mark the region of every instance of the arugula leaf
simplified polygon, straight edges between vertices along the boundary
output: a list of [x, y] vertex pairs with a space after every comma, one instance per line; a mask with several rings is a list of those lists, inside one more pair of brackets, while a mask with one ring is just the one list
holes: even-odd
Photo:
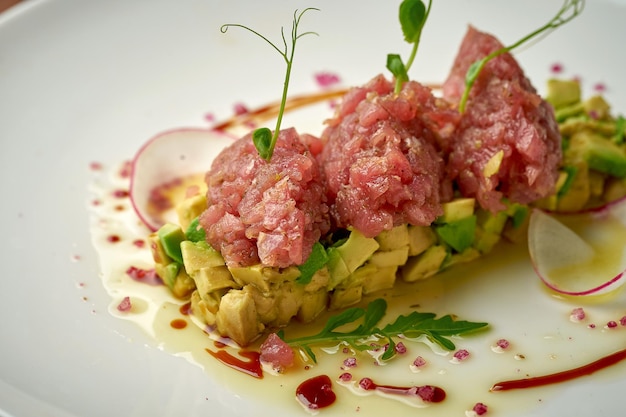
[[301, 275], [295, 280], [300, 284], [306, 284], [310, 283], [312, 278], [316, 272], [322, 268], [327, 264], [329, 257], [325, 249], [321, 243], [317, 242], [313, 246], [311, 254], [305, 263], [299, 266], [299, 268]]
[[[456, 320], [449, 315], [436, 319], [436, 314], [415, 311], [407, 315], [401, 315], [393, 322], [388, 324], [382, 328], [377, 327], [387, 311], [387, 302], [383, 299], [376, 299], [369, 303], [366, 308], [352, 307], [330, 318], [323, 329], [318, 334], [292, 339], [286, 339], [283, 333], [278, 334], [286, 343], [292, 347], [300, 349], [315, 362], [317, 361], [311, 347], [315, 345], [342, 342], [346, 343], [358, 351], [371, 350], [370, 341], [374, 338], [388, 345], [380, 360], [385, 361], [391, 359], [396, 355], [394, 338], [403, 335], [408, 340], [423, 335], [433, 342], [448, 350], [454, 350], [456, 345], [446, 336], [453, 336], [475, 331], [489, 325], [487, 323]], [[351, 330], [335, 331], [340, 327], [354, 324], [359, 319], [363, 319], [360, 325], [356, 326]]]
[[583, 11], [585, 0], [565, 0], [562, 6], [554, 17], [544, 25], [527, 35], [523, 37], [512, 45], [499, 49], [476, 61], [468, 68], [465, 79], [465, 89], [463, 94], [459, 103], [459, 111], [463, 113], [466, 106], [470, 91], [480, 73], [488, 61], [502, 54], [507, 53], [535, 37], [547, 31], [551, 31], [565, 24], [577, 16]]

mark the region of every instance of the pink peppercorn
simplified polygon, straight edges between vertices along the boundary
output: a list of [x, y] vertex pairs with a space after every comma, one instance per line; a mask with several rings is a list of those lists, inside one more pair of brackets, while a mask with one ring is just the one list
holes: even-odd
[[458, 361], [462, 361], [466, 359], [470, 356], [470, 354], [467, 350], [463, 349], [461, 349], [454, 353], [454, 358], [458, 360]]
[[576, 321], [580, 321], [584, 320], [586, 316], [583, 308], [577, 307], [579, 308], [574, 308], [571, 313], [570, 316], [571, 319]]
[[368, 390], [372, 389], [376, 386], [375, 385], [372, 379], [368, 378], [362, 378], [359, 382], [359, 386], [363, 389]]
[[497, 346], [502, 349], [507, 349], [510, 345], [509, 341], [505, 339], [499, 339], [496, 343]]
[[607, 324], [607, 327], [611, 329], [617, 327], [617, 322], [613, 321], [609, 321]]
[[488, 410], [488, 407], [484, 404], [479, 402], [474, 405], [473, 410], [477, 415], [481, 416], [486, 414]]
[[626, 316], [622, 316], [624, 317], [620, 318], [620, 323], [622, 326], [626, 326]]
[[413, 365], [417, 367], [421, 367], [427, 364], [424, 358], [420, 356], [418, 356], [418, 358], [417, 356], [413, 362]]
[[352, 380], [352, 374], [345, 372], [346, 373], [342, 373], [339, 377], [340, 380], [344, 382], [348, 382]]
[[560, 63], [556, 63], [552, 64], [550, 69], [552, 73], [557, 74], [563, 72], [563, 65]]
[[357, 366], [357, 362], [355, 357], [352, 357], [345, 359], [343, 362], [344, 367], [349, 368], [351, 368]]
[[395, 347], [395, 351], [399, 354], [405, 354], [407, 351], [407, 349], [405, 345], [401, 342], [398, 342]]
[[127, 312], [131, 310], [132, 309], [132, 305], [129, 297], [127, 296], [125, 297], [124, 297], [117, 307], [118, 310], [122, 312]]

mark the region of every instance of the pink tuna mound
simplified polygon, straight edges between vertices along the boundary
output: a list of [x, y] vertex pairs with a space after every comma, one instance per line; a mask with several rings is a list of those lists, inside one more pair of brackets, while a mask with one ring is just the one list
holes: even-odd
[[332, 219], [337, 227], [353, 227], [370, 238], [399, 224], [429, 225], [442, 213], [441, 202], [452, 197], [451, 182], [446, 179], [444, 161], [441, 154], [449, 145], [459, 114], [450, 108], [449, 104], [434, 97], [430, 89], [414, 81], [406, 82], [398, 95], [394, 93], [392, 83], [379, 75], [364, 86], [351, 89], [346, 95], [335, 117], [329, 121], [322, 135], [324, 148], [319, 158], [327, 186]]
[[305, 143], [314, 143], [319, 140], [307, 135], [300, 136], [295, 129], [286, 129], [281, 131], [270, 163], [260, 158], [249, 134], [238, 140], [219, 154], [206, 175], [208, 209], [200, 216], [200, 224], [206, 232], [206, 241], [221, 253], [228, 266], [249, 266], [260, 262], [266, 266], [283, 267], [303, 264], [310, 254], [314, 243], [329, 230], [330, 224], [324, 186], [317, 161]]
[[[527, 204], [553, 193], [558, 175], [557, 169], [561, 159], [561, 138], [552, 107], [539, 96], [511, 54], [505, 53], [493, 59], [486, 64], [471, 90], [465, 111], [462, 115], [448, 162], [451, 178], [456, 181], [463, 196], [475, 197], [483, 208], [494, 211], [503, 209], [502, 197], [514, 202]], [[444, 98], [458, 103], [465, 87], [464, 81], [467, 70], [472, 63], [494, 51], [502, 48], [502, 44], [492, 36], [469, 27], [460, 47], [451, 72], [443, 86]]]

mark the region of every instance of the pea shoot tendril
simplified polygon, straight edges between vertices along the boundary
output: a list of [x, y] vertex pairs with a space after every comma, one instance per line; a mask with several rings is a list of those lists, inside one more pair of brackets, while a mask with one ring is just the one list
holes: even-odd
[[291, 33], [291, 49], [288, 45], [283, 27], [281, 27], [281, 33], [283, 48], [280, 48], [266, 37], [258, 32], [244, 25], [238, 24], [225, 24], [220, 27], [220, 31], [225, 34], [230, 27], [238, 27], [249, 31], [262, 39], [277, 51], [283, 58], [286, 64], [286, 72], [281, 102], [279, 110], [275, 129], [273, 133], [269, 128], [265, 127], [255, 129], [252, 135], [253, 142], [261, 158], [269, 162], [271, 159], [278, 137], [287, 99], [288, 88], [294, 56], [295, 48], [297, 40], [306, 35], [319, 35], [315, 32], [307, 31], [308, 32], [298, 33], [298, 26], [302, 17], [307, 11], [311, 10], [320, 11], [316, 8], [307, 8], [298, 13], [298, 9], [294, 11]]
[[585, 0], [565, 0], [562, 6], [554, 17], [544, 25], [520, 39], [512, 45], [499, 49], [493, 52], [479, 60], [475, 61], [468, 69], [465, 79], [465, 89], [459, 104], [459, 110], [462, 114], [465, 110], [470, 91], [480, 73], [488, 61], [500, 55], [508, 52], [514, 49], [539, 35], [545, 32], [554, 30], [559, 27], [567, 23], [583, 12]]

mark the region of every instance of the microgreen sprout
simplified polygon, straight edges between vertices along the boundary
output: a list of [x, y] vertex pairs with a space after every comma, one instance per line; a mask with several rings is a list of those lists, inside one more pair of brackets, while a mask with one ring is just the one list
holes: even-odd
[[465, 89], [459, 104], [459, 112], [464, 113], [469, 95], [471, 89], [483, 68], [490, 60], [502, 54], [507, 53], [539, 35], [545, 32], [554, 30], [559, 27], [567, 23], [580, 14], [584, 8], [585, 0], [565, 0], [562, 6], [554, 17], [544, 25], [520, 39], [512, 45], [499, 49], [476, 61], [468, 68], [465, 79]]
[[291, 47], [290, 49], [285, 37], [284, 28], [281, 26], [281, 34], [283, 45], [282, 49], [260, 33], [244, 25], [238, 24], [225, 24], [220, 27], [220, 31], [225, 34], [230, 27], [238, 27], [249, 31], [256, 35], [265, 41], [277, 51], [283, 58], [286, 64], [286, 72], [281, 102], [279, 110], [275, 129], [273, 134], [269, 128], [265, 127], [255, 129], [252, 135], [253, 142], [260, 156], [264, 159], [269, 162], [273, 153], [279, 133], [287, 99], [288, 88], [294, 56], [295, 48], [297, 40], [306, 35], [317, 34], [316, 32], [310, 32], [298, 33], [298, 26], [302, 17], [307, 11], [312, 10], [320, 11], [316, 8], [307, 8], [298, 13], [298, 9], [294, 11], [291, 33]]
[[396, 94], [400, 91], [404, 82], [408, 81], [408, 72], [416, 56], [423, 27], [428, 17], [433, 0], [429, 0], [427, 8], [421, 0], [404, 0], [399, 7], [399, 18], [406, 43], [414, 44], [408, 60], [404, 63], [398, 54], [388, 54], [387, 59], [387, 67], [396, 79], [395, 90]]

